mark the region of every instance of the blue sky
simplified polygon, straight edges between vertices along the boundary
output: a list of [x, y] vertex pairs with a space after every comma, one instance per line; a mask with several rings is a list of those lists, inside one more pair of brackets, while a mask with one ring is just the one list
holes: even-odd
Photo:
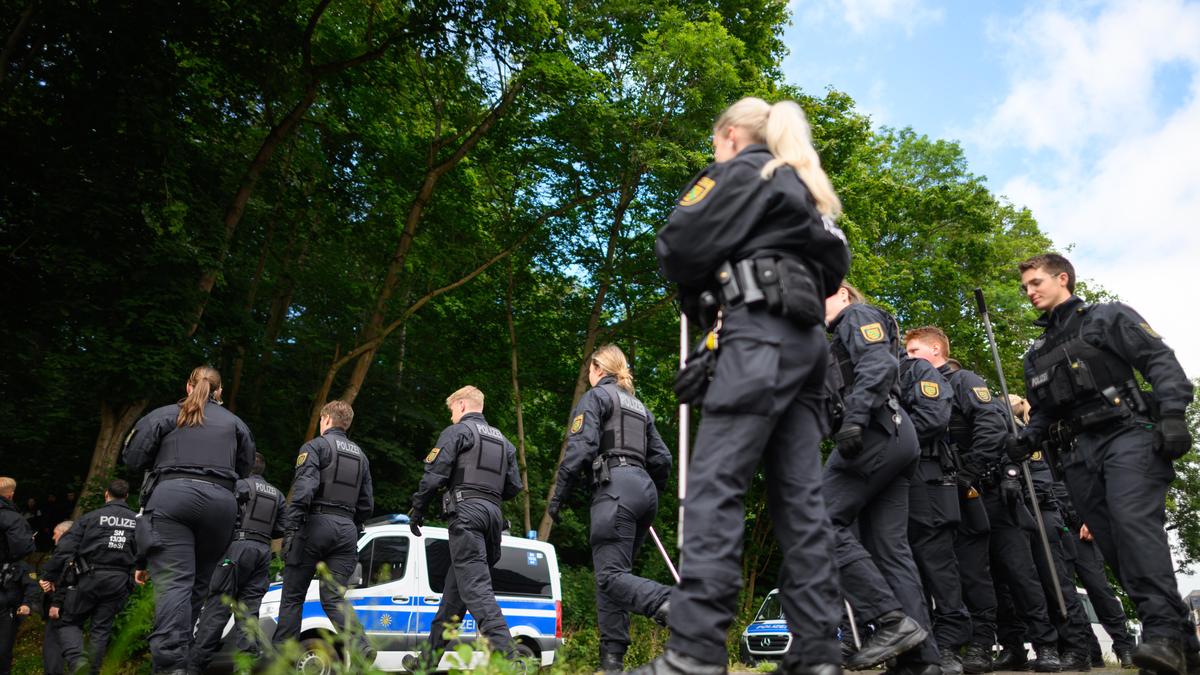
[[1059, 247], [1068, 247], [1081, 277], [1095, 280], [1137, 308], [1174, 348], [1190, 377], [1200, 376], [1200, 284], [1193, 275], [1200, 262], [1200, 39], [1200, 1], [1171, 0], [1000, 2], [912, 0], [791, 0], [793, 23], [784, 36], [791, 53], [783, 65], [787, 79], [816, 94], [831, 86], [849, 93], [877, 124], [912, 128], [931, 137], [960, 140], [973, 173], [986, 176], [993, 191], [1029, 209]]

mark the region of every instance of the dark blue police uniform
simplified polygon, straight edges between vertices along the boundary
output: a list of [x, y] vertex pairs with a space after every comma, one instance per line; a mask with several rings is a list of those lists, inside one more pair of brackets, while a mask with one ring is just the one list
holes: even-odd
[[25, 616], [17, 614], [17, 610], [23, 605], [29, 607], [31, 613], [40, 603], [42, 593], [37, 581], [37, 574], [28, 563], [19, 560], [14, 562], [0, 563], [0, 675], [9, 675], [13, 658], [16, 635]]

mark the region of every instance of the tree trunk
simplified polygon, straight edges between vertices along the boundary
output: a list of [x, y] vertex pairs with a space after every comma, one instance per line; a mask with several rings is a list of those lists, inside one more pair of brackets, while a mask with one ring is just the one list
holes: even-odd
[[101, 493], [106, 489], [105, 482], [110, 476], [116, 464], [126, 436], [149, 403], [147, 399], [139, 400], [114, 406], [107, 401], [101, 402], [100, 429], [95, 445], [87, 476], [78, 497], [72, 519], [77, 519], [81, 514], [81, 506], [90, 494]]
[[31, 2], [21, 14], [17, 24], [9, 35], [0, 54], [0, 85], [4, 82], [9, 69], [10, 60], [17, 50], [19, 44], [24, 38], [30, 26], [33, 22], [35, 13], [38, 7], [38, 2]]
[[526, 459], [526, 448], [522, 402], [519, 383], [518, 354], [518, 345], [513, 314], [513, 297], [514, 281], [513, 264], [510, 256], [509, 261], [509, 280], [506, 297], [506, 316], [511, 348], [511, 373], [517, 425], [518, 443], [518, 460], [522, 482], [525, 487], [522, 495], [523, 499], [524, 534], [532, 529], [531, 520], [530, 488]]

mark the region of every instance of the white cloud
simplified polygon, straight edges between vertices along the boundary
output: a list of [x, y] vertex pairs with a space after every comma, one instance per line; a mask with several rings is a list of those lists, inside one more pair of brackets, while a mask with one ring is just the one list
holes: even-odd
[[832, 15], [840, 18], [854, 33], [859, 34], [878, 29], [899, 26], [910, 36], [917, 27], [923, 24], [940, 21], [943, 16], [942, 10], [928, 7], [925, 0], [819, 0], [802, 3], [800, 20], [814, 22], [822, 22]]
[[[1027, 173], [1010, 178], [999, 190], [1015, 203], [1029, 206], [1042, 227], [1060, 246], [1075, 246], [1070, 256], [1082, 278], [1095, 280], [1137, 309], [1168, 340], [1191, 377], [1200, 376], [1200, 315], [1191, 308], [1200, 294], [1200, 66], [1200, 5], [1170, 0], [1104, 3], [1088, 15], [1067, 13], [1060, 8], [1033, 11], [996, 35], [1011, 51], [1012, 83], [1004, 98], [971, 136], [985, 146], [1024, 149], [1035, 162]], [[1155, 79], [1168, 72], [1186, 82], [1186, 96], [1173, 110], [1163, 110], [1154, 96]]]

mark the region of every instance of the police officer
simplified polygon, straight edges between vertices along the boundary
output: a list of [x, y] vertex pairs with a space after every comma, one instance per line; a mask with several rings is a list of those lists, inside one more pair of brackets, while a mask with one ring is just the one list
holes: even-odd
[[[1020, 263], [1022, 285], [1033, 306], [1044, 313], [1036, 323], [1045, 330], [1024, 357], [1027, 393], [1032, 407], [1030, 422], [1022, 434], [1023, 447], [1011, 446], [1016, 460], [1050, 440], [1061, 447], [1064, 476], [1075, 506], [1136, 607], [1144, 628], [1144, 641], [1135, 650], [1133, 660], [1140, 668], [1167, 675], [1185, 672], [1184, 639], [1186, 633], [1188, 656], [1196, 662], [1196, 639], [1176, 584], [1165, 528], [1165, 494], [1175, 474], [1171, 462], [1192, 449], [1192, 439], [1184, 416], [1194, 390], [1172, 351], [1146, 321], [1131, 308], [1119, 303], [1088, 305], [1074, 295], [1075, 268], [1061, 255], [1050, 253]], [[1134, 370], [1153, 386], [1153, 394], [1140, 391]]]
[[943, 675], [961, 675], [963, 668], [959, 651], [971, 637], [970, 615], [963, 601], [962, 583], [954, 548], [954, 537], [960, 520], [956, 476], [956, 463], [947, 440], [948, 427], [953, 407], [953, 389], [943, 376], [927, 361], [901, 353], [899, 366], [901, 403], [912, 421], [920, 443], [921, 455], [910, 483], [908, 534], [911, 549], [921, 575], [922, 584], [933, 602], [932, 621], [934, 634], [940, 653]]
[[348, 439], [346, 433], [353, 421], [354, 413], [350, 404], [337, 400], [325, 404], [320, 413], [320, 435], [302, 446], [297, 457], [295, 473], [281, 525], [285, 534], [281, 551], [285, 562], [278, 621], [272, 640], [274, 646], [299, 636], [305, 598], [318, 563], [323, 561], [329, 569], [331, 579], [321, 579], [320, 601], [326, 615], [336, 628], [352, 636], [359, 653], [367, 666], [374, 661], [375, 651], [370, 645], [354, 611], [344, 611], [344, 589], [357, 564], [357, 542], [360, 528], [373, 511], [373, 488], [368, 459], [361, 447]]
[[34, 533], [28, 522], [20, 513], [13, 502], [17, 483], [13, 478], [0, 476], [0, 564], [18, 561], [35, 550]]
[[11, 671], [16, 636], [21, 624], [39, 600], [41, 595], [36, 574], [31, 565], [23, 560], [19, 560], [0, 564], [0, 675], [8, 675]]
[[[232, 603], [239, 603], [244, 607], [245, 617], [257, 617], [262, 598], [269, 585], [269, 566], [271, 559], [271, 540], [284, 535], [279, 518], [284, 506], [284, 498], [281, 492], [263, 478], [265, 459], [260, 453], [255, 453], [255, 463], [251, 477], [237, 481], [236, 494], [239, 507], [239, 517], [233, 540], [220, 565], [213, 574], [208, 597], [201, 613], [189, 659], [189, 672], [203, 673], [221, 644], [222, 634], [233, 609]], [[243, 633], [240, 616], [233, 629], [238, 651], [259, 653], [258, 644]]]
[[983, 499], [981, 478], [1001, 461], [1007, 431], [1002, 411], [992, 398], [984, 380], [951, 358], [949, 339], [942, 330], [932, 325], [907, 331], [904, 338], [906, 352], [911, 356], [929, 361], [950, 383], [954, 395], [949, 429], [951, 443], [959, 466], [956, 476], [959, 489], [960, 524], [955, 538], [955, 551], [963, 587], [962, 596], [971, 616], [972, 635], [963, 655], [963, 670], [974, 675], [992, 670], [992, 647], [996, 639], [997, 605], [990, 560], [990, 525]]
[[[51, 593], [67, 573], [68, 563], [73, 563], [77, 578], [75, 592], [65, 598], [57, 631], [64, 661], [73, 673], [90, 664], [89, 672], [99, 673], [115, 618], [124, 606], [132, 588], [135, 553], [135, 531], [137, 524], [134, 513], [126, 503], [130, 485], [124, 479], [114, 479], [104, 493], [105, 505], [81, 517], [61, 540], [43, 571], [42, 588]], [[85, 624], [90, 621], [89, 648], [85, 655], [83, 631]]]
[[601, 637], [600, 652], [601, 669], [607, 672], [623, 672], [623, 657], [629, 645], [629, 612], [637, 612], [666, 626], [670, 587], [632, 574], [633, 562], [657, 513], [658, 496], [665, 488], [673, 461], [654, 425], [653, 415], [634, 395], [632, 375], [623, 352], [615, 344], [599, 348], [589, 359], [589, 381], [594, 388], [583, 394], [573, 414], [565, 455], [558, 472], [555, 493], [547, 509], [557, 523], [561, 503], [566, 500], [577, 477], [590, 469], [594, 491], [591, 509], [591, 541], [596, 582], [596, 602]]
[[184, 673], [195, 623], [205, 597], [210, 577], [232, 537], [236, 514], [235, 483], [238, 478], [248, 476], [253, 464], [255, 446], [249, 430], [240, 418], [221, 407], [221, 379], [217, 370], [202, 365], [193, 370], [186, 385], [187, 395], [183, 401], [156, 409], [139, 420], [127, 440], [122, 456], [132, 471], [146, 471], [138, 523], [139, 558], [144, 559], [154, 580], [155, 619], [149, 642], [155, 672]]
[[[694, 179], [656, 239], [656, 253], [666, 278], [679, 286], [680, 301], [694, 325], [715, 328], [705, 343], [716, 358], [687, 477], [680, 581], [670, 596], [670, 638], [664, 655], [638, 672], [707, 675], [726, 672], [726, 638], [740, 589], [745, 494], [760, 463], [765, 463], [770, 514], [782, 551], [781, 596], [792, 639], [781, 669], [790, 673], [833, 673], [841, 657], [834, 633], [841, 613], [828, 516], [820, 491], [820, 442], [828, 345], [822, 336], [822, 298], [838, 286], [850, 263], [844, 236], [834, 223], [841, 206], [812, 146], [808, 124], [799, 106], [789, 100], [770, 105], [758, 98], [744, 98], [718, 118], [713, 135], [715, 160]], [[681, 381], [698, 368], [701, 382], [709, 380], [709, 358], [691, 358]], [[684, 398], [696, 403], [693, 391]]]
[[[77, 580], [75, 576], [74, 561], [69, 561], [66, 569], [52, 592], [44, 593], [42, 601], [44, 626], [42, 651], [43, 659], [43, 667], [45, 675], [64, 675], [65, 667], [58, 630], [62, 622], [62, 609], [65, 597], [69, 589], [73, 594]], [[52, 530], [52, 541], [56, 546], [75, 523], [69, 520], [58, 523]], [[49, 563], [53, 556], [45, 559], [45, 564]]]
[[432, 623], [428, 644], [414, 662], [411, 655], [404, 660], [409, 671], [418, 666], [434, 671], [446, 642], [444, 631], [470, 612], [476, 623], [478, 634], [486, 637], [492, 649], [510, 657], [514, 655], [509, 628], [496, 601], [491, 578], [491, 568], [500, 558], [503, 521], [500, 502], [513, 498], [524, 489], [519, 473], [515, 448], [498, 429], [489, 425], [483, 415], [484, 393], [474, 386], [464, 386], [445, 399], [453, 423], [441, 432], [436, 445], [425, 458], [425, 470], [417, 491], [413, 494], [410, 527], [415, 536], [421, 537], [420, 527], [431, 503], [439, 491], [446, 488], [441, 502], [448, 519], [451, 566], [446, 574], [441, 601]]
[[841, 418], [834, 420], [836, 447], [826, 463], [823, 490], [837, 537], [837, 555], [843, 591], [860, 621], [875, 625], [875, 630], [846, 664], [854, 671], [869, 668], [896, 657], [896, 673], [937, 673], [942, 659], [932, 635], [923, 587], [907, 538], [910, 479], [921, 452], [914, 425], [900, 404], [898, 352], [900, 347], [896, 320], [885, 311], [864, 303], [858, 290], [844, 282], [826, 301], [826, 324], [832, 338], [831, 394], [841, 403]]

